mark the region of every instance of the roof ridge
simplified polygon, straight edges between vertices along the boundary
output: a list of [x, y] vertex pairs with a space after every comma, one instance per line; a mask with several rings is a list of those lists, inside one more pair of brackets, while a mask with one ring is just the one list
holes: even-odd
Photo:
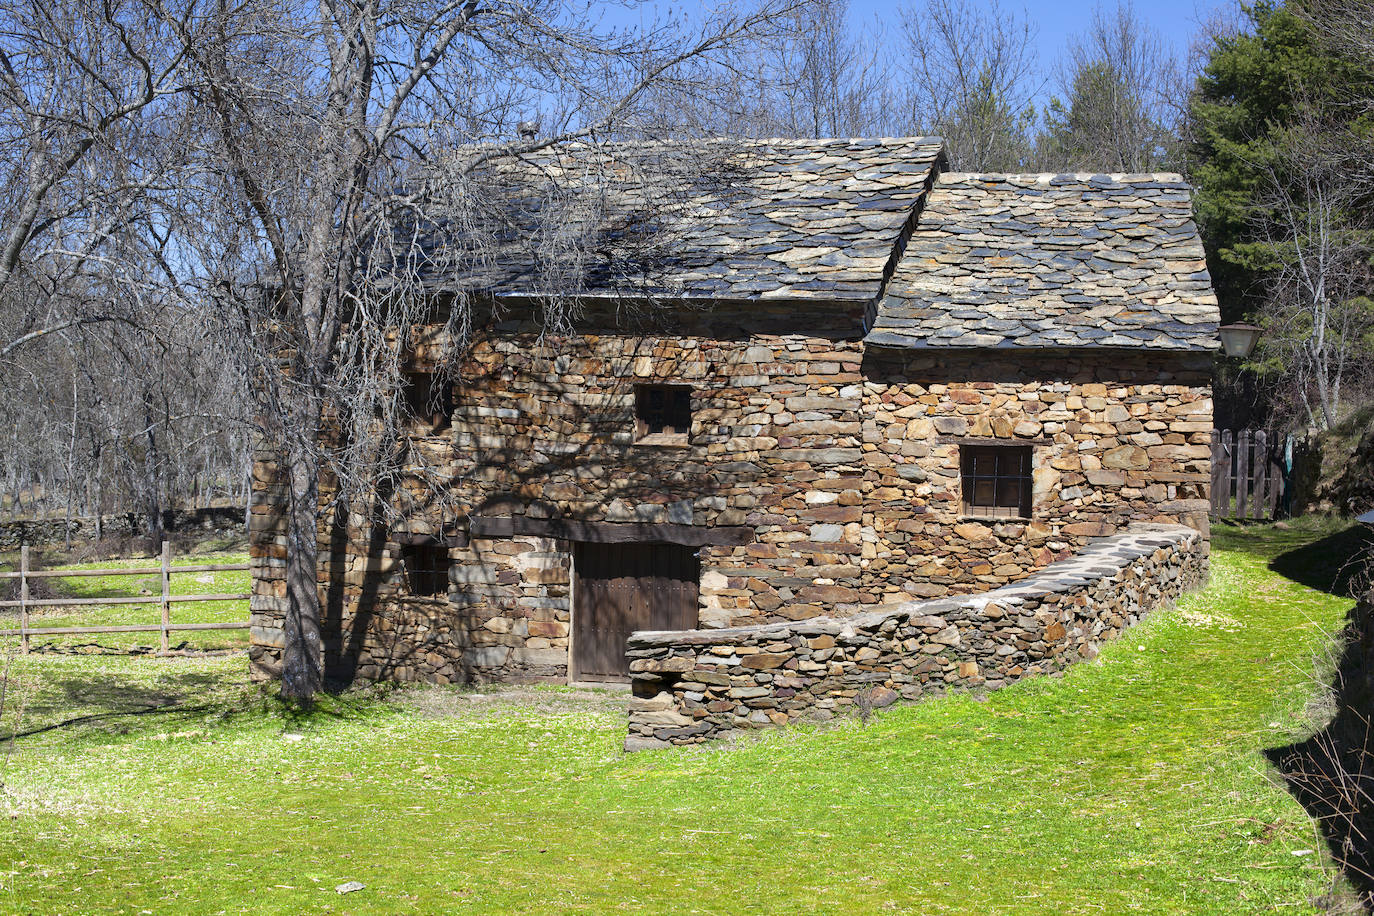
[[1172, 172], [972, 172], [946, 171], [939, 175], [940, 180], [949, 182], [982, 179], [1005, 180], [1027, 180], [1046, 181], [1058, 179], [1088, 182], [1093, 180], [1108, 179], [1117, 182], [1131, 182], [1156, 181], [1186, 182], [1181, 173]]

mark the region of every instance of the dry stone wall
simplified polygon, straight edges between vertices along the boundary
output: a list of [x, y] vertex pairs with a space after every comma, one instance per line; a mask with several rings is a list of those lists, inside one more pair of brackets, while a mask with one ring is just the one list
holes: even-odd
[[[699, 626], [708, 629], [852, 615], [901, 600], [983, 592], [1023, 578], [1107, 535], [1139, 522], [1181, 522], [1205, 533], [1211, 412], [1207, 356], [1136, 351], [940, 352], [867, 350], [855, 331], [861, 314], [840, 308], [808, 311], [752, 303], [748, 312], [723, 306], [687, 312], [675, 334], [619, 332], [540, 340], [530, 326], [512, 321], [475, 345], [457, 383], [452, 428], [409, 437], [416, 476], [390, 499], [403, 522], [381, 526], [364, 510], [320, 527], [321, 591], [326, 603], [326, 639], [344, 675], [442, 682], [566, 678], [574, 543], [563, 538], [464, 538], [473, 517], [556, 518], [611, 524], [640, 523], [751, 530], [748, 544], [701, 547]], [[285, 548], [280, 509], [285, 500], [271, 456], [261, 455], [254, 472], [254, 665], [269, 677], [279, 656]], [[1031, 446], [1036, 497], [1029, 518], [991, 519], [962, 516], [959, 444], [991, 441]], [[635, 440], [634, 390], [645, 383], [690, 385], [693, 427], [687, 443], [647, 444]], [[449, 545], [449, 593], [435, 597], [409, 595], [401, 563], [405, 543], [431, 536]]]
[[[189, 510], [166, 510], [161, 514], [164, 531], [175, 534], [201, 535], [216, 534], [226, 536], [243, 535], [244, 511], [242, 507], [206, 507]], [[60, 518], [24, 519], [0, 522], [0, 550], [13, 550], [23, 545], [38, 546], [64, 543], [68, 532], [68, 522]], [[140, 538], [146, 536], [147, 518], [139, 512], [103, 515], [98, 521], [93, 517], [75, 517], [70, 520], [71, 537], [76, 541], [90, 541], [96, 538], [98, 531], [103, 538]]]
[[626, 750], [704, 742], [748, 730], [802, 720], [825, 720], [861, 705], [882, 706], [957, 689], [995, 689], [1025, 676], [1058, 671], [1074, 660], [1096, 656], [1100, 642], [1113, 638], [1144, 615], [1204, 582], [1207, 567], [1202, 536], [1194, 529], [1172, 526], [1145, 526], [1094, 543], [1069, 560], [1060, 561], [1019, 582], [978, 595], [913, 602], [845, 618], [821, 617], [793, 623], [715, 630], [634, 633], [628, 650], [636, 699], [631, 702]]
[[[872, 588], [887, 602], [903, 594], [926, 597], [983, 591], [1011, 582], [1079, 551], [1094, 538], [1114, 534], [1137, 522], [1181, 523], [1207, 533], [1211, 426], [1210, 356], [1068, 350], [1056, 353], [876, 351], [866, 360], [864, 448], [868, 485], [862, 495], [873, 533], [873, 545], [864, 549]], [[992, 520], [964, 515], [959, 449], [968, 444], [1029, 445], [1034, 489], [1030, 517]]]

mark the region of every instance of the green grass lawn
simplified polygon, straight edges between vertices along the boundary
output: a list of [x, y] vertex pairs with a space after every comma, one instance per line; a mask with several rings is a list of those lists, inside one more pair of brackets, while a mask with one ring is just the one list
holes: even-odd
[[[132, 560], [126, 559], [63, 565], [53, 569], [112, 569], [149, 567], [147, 576], [124, 576], [60, 577], [41, 580], [55, 593], [52, 597], [92, 598], [97, 597], [150, 597], [148, 604], [103, 606], [41, 607], [30, 612], [31, 627], [73, 627], [146, 624], [159, 624], [160, 568], [157, 558]], [[153, 650], [159, 645], [156, 631], [132, 633], [31, 636], [33, 647], [68, 650], [86, 646], [89, 651]], [[173, 574], [170, 582], [173, 595], [246, 593], [250, 587], [249, 571], [221, 571], [213, 572]], [[172, 623], [245, 622], [248, 618], [247, 600], [172, 603], [171, 612]], [[193, 650], [247, 648], [248, 632], [243, 630], [171, 631], [170, 646]], [[173, 568], [196, 565], [246, 564], [246, 553], [223, 552], [173, 558]], [[18, 610], [8, 608], [0, 612], [0, 629], [18, 628]], [[17, 637], [0, 637], [0, 650], [19, 643]]]
[[[1218, 531], [1211, 588], [1152, 618], [1062, 678], [1032, 680], [981, 699], [963, 695], [883, 710], [868, 722], [770, 732], [738, 745], [623, 755], [623, 695], [548, 689], [510, 690], [503, 699], [452, 689], [370, 690], [329, 698], [308, 716], [294, 715], [246, 684], [244, 658], [48, 656], [14, 658], [1, 731], [24, 730], [7, 761], [0, 742], [0, 912], [31, 913], [959, 913], [1314, 913], [1335, 879], [1313, 824], [1265, 763], [1260, 751], [1309, 734], [1323, 652], [1353, 602], [1311, 587], [1324, 574], [1290, 558], [1340, 530], [1310, 525]], [[348, 880], [366, 888], [343, 896], [334, 887]]]

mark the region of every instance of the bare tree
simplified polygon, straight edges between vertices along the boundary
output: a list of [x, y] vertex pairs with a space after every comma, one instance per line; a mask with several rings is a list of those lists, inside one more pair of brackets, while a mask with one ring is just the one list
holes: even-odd
[[879, 18], [860, 28], [853, 26], [849, 0], [801, 0], [775, 17], [768, 28], [734, 44], [729, 58], [686, 62], [671, 83], [648, 88], [644, 110], [661, 112], [657, 134], [680, 138], [709, 137], [848, 137], [892, 135], [906, 129], [899, 98], [893, 89], [889, 48]]
[[1374, 302], [1369, 296], [1374, 287], [1374, 233], [1359, 185], [1351, 180], [1350, 150], [1357, 149], [1346, 130], [1334, 129], [1311, 103], [1304, 103], [1295, 114], [1292, 125], [1274, 142], [1269, 160], [1255, 164], [1265, 186], [1257, 200], [1253, 220], [1260, 242], [1251, 247], [1268, 270], [1264, 318], [1269, 327], [1264, 349], [1283, 368], [1279, 374], [1311, 426], [1329, 430], [1342, 418], [1345, 393], [1351, 378], [1370, 366], [1369, 336], [1374, 330]]
[[1046, 112], [1046, 131], [1040, 142], [1040, 157], [1049, 168], [1077, 171], [1145, 172], [1159, 169], [1173, 157], [1185, 95], [1181, 67], [1159, 37], [1137, 14], [1131, 4], [1123, 1], [1110, 13], [1095, 9], [1088, 31], [1070, 43], [1067, 59], [1060, 66], [1060, 96], [1052, 100]]
[[1317, 34], [1334, 46], [1374, 64], [1374, 0], [1309, 0], [1295, 7], [1295, 12], [1314, 26]]
[[1025, 18], [1004, 12], [995, 1], [985, 8], [975, 8], [964, 0], [928, 0], [921, 6], [903, 6], [899, 12], [912, 91], [907, 99], [912, 131], [943, 136], [952, 167], [969, 171], [1014, 171], [1024, 166], [1031, 150], [1030, 130], [1035, 120], [1033, 100], [1037, 92], [1032, 26]]
[[29, 500], [28, 511], [59, 511], [66, 517], [116, 512], [137, 513], [145, 519], [145, 532], [154, 544], [161, 538], [163, 513], [169, 509], [205, 505], [216, 499], [242, 499], [246, 474], [242, 382], [210, 344], [202, 317], [182, 310], [177, 300], [166, 296], [154, 300], [110, 303], [107, 308], [138, 319], [63, 329], [31, 341], [0, 364], [0, 384], [7, 390], [7, 423], [0, 427], [0, 474], [11, 497], [19, 490]]
[[888, 133], [892, 105], [889, 76], [882, 64], [882, 48], [876, 21], [870, 35], [860, 38], [849, 28], [849, 0], [820, 0], [792, 12], [787, 31], [777, 45], [772, 77], [779, 106], [778, 117], [782, 135], [792, 137], [854, 137]]
[[[477, 189], [489, 166], [577, 139], [635, 135], [641, 103], [650, 87], [670, 87], [684, 64], [719, 57], [790, 7], [776, 2], [745, 15], [723, 10], [689, 34], [667, 26], [632, 32], [600, 30], [592, 18], [551, 0], [381, 0], [280, 5], [269, 0], [252, 0], [235, 6], [207, 3], [192, 17], [167, 5], [159, 7], [164, 24], [182, 30], [197, 107], [191, 113], [198, 171], [194, 197], [181, 196], [167, 209], [188, 249], [164, 262], [183, 273], [180, 283], [215, 301], [226, 344], [252, 384], [264, 444], [279, 456], [288, 489], [285, 633], [281, 693], [307, 701], [323, 682], [317, 552], [322, 510], [334, 510], [375, 487], [375, 465], [393, 451], [403, 350], [433, 301], [423, 289], [435, 239], [454, 238], [467, 263], [479, 266], [500, 215], [478, 205]], [[553, 208], [537, 243], [552, 246], [551, 266], [576, 245], [582, 215]], [[550, 285], [543, 318], [554, 326], [566, 320], [559, 308], [576, 289]], [[470, 315], [471, 298], [458, 294], [450, 314], [450, 342], [459, 341]], [[204, 18], [215, 41], [198, 43], [182, 23]], [[321, 507], [321, 476], [338, 483], [335, 504]], [[429, 177], [440, 167], [450, 177], [440, 194]], [[535, 121], [514, 135], [518, 117]]]
[[0, 324], [0, 359], [31, 342], [62, 329], [119, 318], [105, 309], [110, 303], [70, 296], [74, 273], [86, 269], [90, 258], [99, 258], [106, 242], [139, 214], [136, 198], [160, 181], [173, 147], [143, 143], [146, 122], [160, 115], [178, 91], [183, 52], [179, 43], [169, 40], [172, 30], [149, 15], [140, 0], [79, 0], [57, 4], [35, 0], [1, 0], [0, 5], [0, 211], [0, 300], [6, 305]]

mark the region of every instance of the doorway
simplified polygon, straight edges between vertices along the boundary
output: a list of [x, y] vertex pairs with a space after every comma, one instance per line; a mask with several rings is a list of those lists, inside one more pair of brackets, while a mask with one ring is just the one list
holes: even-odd
[[578, 543], [575, 549], [576, 584], [573, 613], [572, 680], [628, 680], [629, 676], [626, 642], [631, 633], [638, 630], [688, 630], [697, 626], [700, 562], [693, 548], [674, 543], [642, 543]]

